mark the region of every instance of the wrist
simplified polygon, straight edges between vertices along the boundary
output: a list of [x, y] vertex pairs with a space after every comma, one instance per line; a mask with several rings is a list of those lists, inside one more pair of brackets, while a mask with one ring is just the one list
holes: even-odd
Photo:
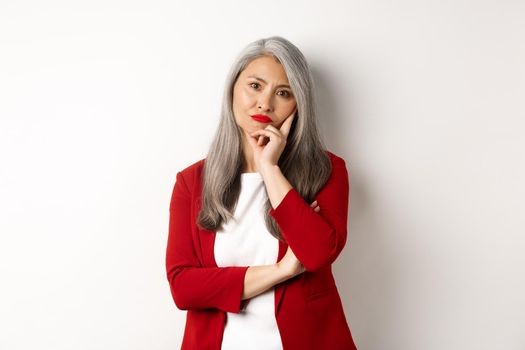
[[259, 168], [258, 170], [260, 174], [261, 172], [261, 175], [269, 174], [276, 171], [280, 171], [280, 169], [278, 165], [274, 164], [261, 164], [260, 170]]

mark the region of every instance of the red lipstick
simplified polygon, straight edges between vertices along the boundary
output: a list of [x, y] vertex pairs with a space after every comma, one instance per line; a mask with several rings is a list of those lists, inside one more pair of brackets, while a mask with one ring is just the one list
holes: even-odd
[[258, 114], [250, 116], [254, 119], [254, 120], [265, 123], [271, 123], [272, 121], [272, 119], [266, 115]]

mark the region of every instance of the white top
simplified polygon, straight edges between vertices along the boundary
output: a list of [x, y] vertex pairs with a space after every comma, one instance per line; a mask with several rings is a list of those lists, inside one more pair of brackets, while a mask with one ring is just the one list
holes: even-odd
[[[241, 173], [241, 190], [234, 215], [234, 219], [227, 223], [223, 223], [222, 227], [216, 231], [216, 235], [214, 249], [215, 259], [219, 267], [232, 266], [248, 266], [269, 265], [277, 262], [279, 245], [278, 240], [268, 232], [264, 222], [264, 203], [268, 197], [262, 177], [257, 171], [253, 173]], [[221, 349], [226, 350], [283, 350], [279, 329], [276, 322], [275, 315], [274, 286], [264, 292], [250, 299], [246, 307], [239, 314], [226, 312], [226, 320]]]

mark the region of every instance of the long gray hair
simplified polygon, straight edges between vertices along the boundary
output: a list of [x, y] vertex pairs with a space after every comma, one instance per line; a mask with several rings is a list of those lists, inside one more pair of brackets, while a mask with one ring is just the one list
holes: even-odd
[[[297, 109], [284, 150], [280, 157], [278, 164], [283, 174], [300, 195], [310, 204], [331, 175], [331, 161], [317, 127], [315, 92], [310, 68], [303, 54], [294, 44], [280, 36], [272, 36], [251, 42], [241, 51], [229, 72], [226, 79], [219, 125], [204, 162], [201, 207], [197, 220], [197, 225], [207, 230], [214, 231], [221, 227], [222, 223], [233, 219], [233, 213], [241, 190], [240, 174], [245, 164], [242, 140], [242, 129], [237, 125], [233, 111], [233, 89], [239, 75], [253, 59], [263, 56], [273, 56], [283, 67], [287, 75], [292, 92], [296, 99]], [[284, 240], [277, 224], [269, 212], [272, 207], [269, 198], [265, 204], [265, 223], [269, 232], [279, 240]]]

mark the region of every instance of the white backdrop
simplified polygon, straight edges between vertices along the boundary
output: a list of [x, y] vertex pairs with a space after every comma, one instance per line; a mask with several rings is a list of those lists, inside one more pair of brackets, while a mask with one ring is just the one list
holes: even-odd
[[350, 177], [349, 242], [334, 265], [334, 273], [354, 339], [360, 350], [525, 350], [525, 253], [524, 189], [525, 3], [516, 0], [454, 1], [180, 1], [1, 1], [0, 6], [0, 284], [0, 350], [28, 349], [179, 349], [186, 315], [176, 308], [171, 298], [164, 267], [171, 191], [178, 171], [204, 156], [217, 125], [226, 71], [241, 48], [253, 40], [272, 35], [285, 36], [302, 50], [313, 68], [320, 100], [319, 120], [330, 150], [346, 159]]

